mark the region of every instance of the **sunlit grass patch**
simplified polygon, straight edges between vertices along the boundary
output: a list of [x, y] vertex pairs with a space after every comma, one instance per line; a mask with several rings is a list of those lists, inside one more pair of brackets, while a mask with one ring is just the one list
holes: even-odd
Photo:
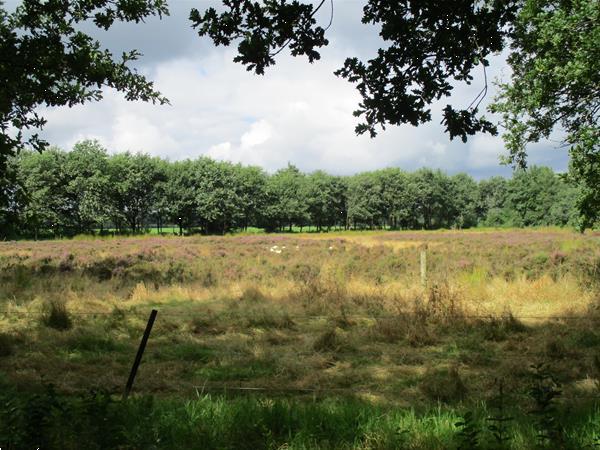
[[[494, 378], [503, 377], [514, 391], [526, 395], [529, 363], [542, 359], [552, 363], [567, 392], [593, 371], [591, 362], [599, 347], [597, 297], [592, 281], [600, 251], [600, 244], [589, 237], [556, 230], [444, 230], [436, 232], [388, 232], [270, 235], [175, 238], [162, 237], [4, 244], [0, 246], [0, 266], [4, 277], [0, 286], [0, 332], [25, 337], [0, 370], [12, 381], [22, 386], [43, 377], [67, 392], [85, 391], [91, 379], [106, 387], [123, 386], [152, 308], [159, 310], [135, 385], [139, 393], [189, 395], [191, 387], [210, 381], [215, 388], [222, 384], [247, 386], [346, 389], [380, 404], [435, 404], [437, 395], [419, 388], [425, 380], [444, 379], [438, 372], [455, 366], [468, 395], [452, 395], [444, 401], [453, 404], [490, 397]], [[40, 325], [39, 318], [48, 298], [65, 299], [73, 326], [63, 332]], [[427, 286], [421, 284], [418, 244], [427, 243]], [[570, 240], [583, 243], [561, 247], [561, 242]], [[268, 250], [276, 245], [282, 250], [279, 254]], [[102, 376], [91, 376], [102, 366]]]

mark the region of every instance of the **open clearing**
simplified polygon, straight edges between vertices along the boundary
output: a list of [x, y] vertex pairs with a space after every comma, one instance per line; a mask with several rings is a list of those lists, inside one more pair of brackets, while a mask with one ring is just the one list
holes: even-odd
[[[95, 389], [121, 393], [151, 308], [159, 313], [133, 390], [137, 394], [152, 394], [159, 398], [197, 398], [236, 403], [244, 395], [299, 401], [303, 409], [324, 398], [351, 398], [370, 407], [425, 411], [437, 407], [467, 409], [496, 397], [501, 383], [510, 403], [528, 409], [533, 364], [543, 363], [561, 388], [561, 405], [581, 415], [583, 424], [598, 426], [597, 403], [600, 373], [600, 234], [581, 234], [556, 229], [411, 232], [380, 232], [204, 237], [155, 237], [0, 243], [0, 354], [0, 382], [24, 393], [45, 382], [68, 395]], [[456, 428], [451, 418], [430, 430], [438, 441], [419, 441], [413, 448], [446, 448], [440, 433]], [[50, 327], [49, 313], [65, 304], [71, 324]], [[419, 260], [421, 245], [427, 244], [427, 287], [421, 285]], [[596, 436], [586, 428], [575, 440]], [[351, 445], [346, 448], [385, 448]]]

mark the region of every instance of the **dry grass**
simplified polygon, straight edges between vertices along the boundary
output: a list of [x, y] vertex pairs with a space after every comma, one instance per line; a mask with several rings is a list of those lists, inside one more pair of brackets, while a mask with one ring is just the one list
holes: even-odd
[[[20, 337], [3, 358], [2, 373], [22, 387], [43, 377], [67, 391], [85, 390], [94, 385], [117, 390], [123, 385], [151, 307], [158, 308], [159, 314], [136, 385], [137, 391], [188, 394], [197, 386], [250, 386], [351, 389], [364, 398], [413, 405], [420, 402], [473, 400], [488, 395], [494, 378], [503, 375], [514, 390], [525, 392], [528, 364], [541, 360], [549, 361], [564, 382], [566, 391], [576, 392], [597, 378], [592, 361], [600, 352], [597, 311], [599, 282], [593, 269], [600, 259], [599, 237], [554, 230], [528, 231], [492, 231], [479, 232], [335, 233], [319, 235], [188, 238], [160, 238], [0, 243], [0, 334]], [[40, 316], [48, 303], [62, 298], [74, 328], [59, 332], [43, 325]], [[429, 287], [424, 291], [419, 280], [418, 246], [425, 242], [429, 247]], [[269, 250], [275, 245], [284, 249], [280, 254]]]

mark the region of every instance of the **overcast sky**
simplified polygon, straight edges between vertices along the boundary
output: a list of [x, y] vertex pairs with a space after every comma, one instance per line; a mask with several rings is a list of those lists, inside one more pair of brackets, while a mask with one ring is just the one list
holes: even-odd
[[[91, 29], [104, 45], [116, 53], [135, 48], [145, 54], [136, 67], [155, 82], [156, 88], [169, 98], [171, 105], [164, 106], [124, 101], [122, 94], [106, 91], [103, 101], [70, 108], [64, 107], [44, 111], [48, 123], [42, 134], [53, 144], [69, 150], [78, 139], [97, 139], [112, 152], [140, 151], [174, 160], [205, 155], [220, 159], [261, 166], [269, 171], [284, 167], [289, 162], [306, 171], [322, 169], [335, 174], [351, 174], [361, 171], [393, 166], [411, 170], [424, 166], [438, 168], [454, 173], [464, 171], [478, 178], [499, 174], [510, 175], [510, 169], [499, 165], [498, 159], [503, 150], [502, 138], [485, 135], [476, 136], [464, 144], [459, 140], [449, 141], [440, 124], [440, 110], [448, 102], [459, 108], [468, 105], [484, 84], [480, 73], [471, 86], [458, 86], [451, 100], [433, 106], [433, 122], [416, 128], [411, 126], [389, 127], [374, 139], [354, 134], [356, 119], [352, 114], [360, 99], [353, 85], [332, 75], [348, 55], [368, 59], [381, 44], [376, 28], [360, 24], [363, 0], [335, 0], [334, 22], [327, 35], [331, 44], [322, 50], [322, 60], [310, 65], [304, 57], [292, 58], [283, 52], [277, 56], [277, 65], [268, 69], [265, 76], [257, 76], [232, 62], [235, 48], [214, 47], [209, 39], [197, 36], [187, 19], [192, 6], [201, 10], [218, 2], [203, 0], [170, 0], [171, 15], [160, 20], [153, 19], [144, 24], [118, 24], [106, 33]], [[545, 143], [531, 147], [530, 162], [550, 166], [559, 171], [566, 170], [567, 151], [555, 148], [555, 144]], [[502, 56], [495, 57], [487, 75], [506, 78], [509, 73]], [[330, 9], [327, 2], [317, 16], [321, 24], [326, 25], [329, 20]]]

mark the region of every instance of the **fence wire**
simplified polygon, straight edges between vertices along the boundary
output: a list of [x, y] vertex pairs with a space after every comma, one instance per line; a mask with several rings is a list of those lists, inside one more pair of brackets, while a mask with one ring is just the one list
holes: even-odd
[[[386, 320], [410, 317], [417, 317], [422, 315], [416, 312], [409, 312], [392, 313], [385, 315], [365, 315], [343, 314], [319, 315], [304, 315], [288, 314], [282, 311], [276, 311], [275, 314], [294, 320], [335, 320], [340, 319], [363, 320]], [[463, 319], [497, 320], [504, 318], [509, 318], [517, 320], [596, 320], [596, 318], [588, 316], [562, 315], [517, 315], [511, 314], [507, 315], [495, 313], [481, 314], [464, 314], [458, 313], [455, 315], [452, 314], [437, 316], [450, 318]], [[128, 310], [116, 309], [112, 311], [69, 311], [68, 314], [75, 316], [106, 316], [122, 314], [132, 316], [144, 317], [148, 315], [150, 310], [146, 311], [134, 311]], [[209, 313], [214, 313], [214, 311], [199, 310], [181, 311], [158, 310], [161, 317], [185, 317], [192, 318], [195, 314], [199, 315]], [[0, 314], [9, 315], [39, 316], [44, 311], [22, 311], [14, 309], [0, 310]]]

